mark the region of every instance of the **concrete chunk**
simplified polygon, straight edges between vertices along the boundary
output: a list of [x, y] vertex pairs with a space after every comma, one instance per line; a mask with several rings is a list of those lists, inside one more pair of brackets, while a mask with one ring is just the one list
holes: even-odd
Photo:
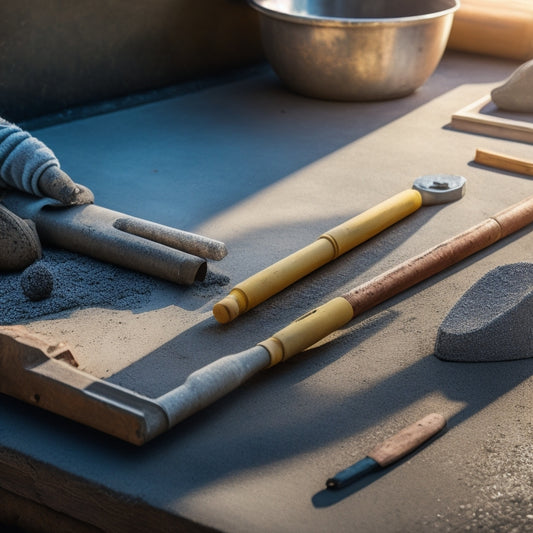
[[497, 267], [485, 275], [464, 294], [447, 315], [439, 328], [435, 348], [435, 355], [440, 359], [448, 361], [475, 362], [512, 360], [533, 357], [533, 263], [520, 262]]

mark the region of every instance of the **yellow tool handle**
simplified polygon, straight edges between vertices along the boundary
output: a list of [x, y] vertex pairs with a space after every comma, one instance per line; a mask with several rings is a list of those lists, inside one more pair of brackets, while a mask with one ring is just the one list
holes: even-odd
[[533, 161], [530, 161], [514, 157], [505, 155], [487, 150], [477, 149], [476, 152], [474, 161], [477, 163], [507, 171], [533, 176]]
[[328, 239], [334, 248], [336, 258], [381, 232], [390, 226], [414, 212], [422, 206], [422, 197], [419, 191], [410, 189], [397, 194], [362, 213], [324, 233], [319, 239]]
[[337, 297], [297, 319], [268, 339], [257, 344], [266, 348], [270, 355], [270, 366], [273, 366], [299, 353], [338, 329], [350, 321], [354, 315], [352, 305], [344, 297]]
[[213, 313], [217, 321], [221, 323], [229, 322], [305, 276], [374, 236], [415, 211], [422, 205], [422, 196], [417, 190], [411, 189], [399, 193], [323, 234], [315, 241], [307, 246], [259, 272], [235, 286], [226, 297], [214, 306]]

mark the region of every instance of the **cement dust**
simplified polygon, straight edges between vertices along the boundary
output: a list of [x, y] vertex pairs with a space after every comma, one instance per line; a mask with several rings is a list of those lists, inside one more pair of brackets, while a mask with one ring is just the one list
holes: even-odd
[[[120, 310], [137, 309], [147, 304], [153, 292], [160, 291], [163, 287], [168, 286], [168, 282], [64, 250], [44, 248], [41, 262], [53, 275], [53, 288], [49, 297], [39, 301], [30, 301], [25, 295], [21, 286], [21, 272], [8, 272], [0, 273], [0, 325], [19, 324], [73, 310], [96, 307]], [[229, 283], [229, 278], [222, 274], [208, 271], [205, 280], [190, 287], [177, 286], [180, 291], [186, 291], [187, 295], [203, 299], [212, 297], [224, 291], [225, 286]]]

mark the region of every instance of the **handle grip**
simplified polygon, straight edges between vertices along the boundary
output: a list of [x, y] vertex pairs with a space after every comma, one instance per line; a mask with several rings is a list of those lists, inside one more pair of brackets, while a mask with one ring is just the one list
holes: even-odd
[[375, 447], [367, 456], [376, 461], [381, 467], [385, 467], [395, 462], [417, 448], [426, 441], [445, 427], [447, 421], [441, 414], [433, 413], [426, 416], [420, 420], [408, 426], [392, 437]]
[[314, 344], [350, 321], [353, 317], [353, 309], [344, 297], [338, 297], [315, 309], [302, 316], [268, 339], [258, 344], [266, 348], [270, 355], [270, 367], [286, 360]]
[[183, 384], [159, 397], [156, 402], [166, 413], [171, 427], [196, 412], [202, 409], [238, 387], [249, 379], [259, 371], [269, 366], [269, 355], [263, 347], [256, 346], [244, 351], [223, 357], [201, 368], [189, 375]]
[[352, 305], [355, 317], [405, 290], [506, 237], [533, 222], [533, 195], [501, 211], [478, 224], [455, 236], [405, 261], [348, 292], [344, 296]]

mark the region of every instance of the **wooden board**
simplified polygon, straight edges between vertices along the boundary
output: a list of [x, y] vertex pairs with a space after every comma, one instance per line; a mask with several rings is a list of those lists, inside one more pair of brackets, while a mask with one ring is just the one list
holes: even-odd
[[465, 107], [452, 115], [451, 127], [457, 130], [489, 136], [529, 143], [533, 143], [533, 113], [521, 113], [504, 111], [499, 109], [492, 101], [490, 95], [488, 95]]

